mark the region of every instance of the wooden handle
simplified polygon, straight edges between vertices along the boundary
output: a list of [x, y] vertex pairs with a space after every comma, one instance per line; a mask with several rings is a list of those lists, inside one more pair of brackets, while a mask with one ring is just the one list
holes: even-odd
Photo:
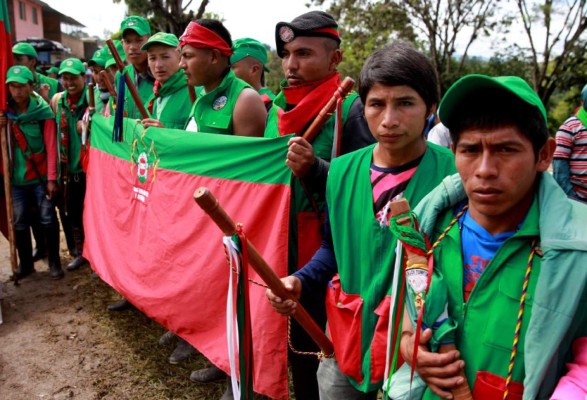
[[111, 75], [105, 70], [101, 70], [103, 71], [100, 71], [100, 74], [104, 83], [104, 85], [110, 94], [110, 95], [113, 99], [115, 104], [117, 103], [117, 93], [115, 89], [112, 85], [110, 78]]
[[354, 86], [355, 82], [352, 78], [346, 77], [342, 82], [335, 93], [328, 102], [322, 109], [312, 123], [301, 136], [309, 142], [311, 143], [329, 117], [335, 110], [337, 101], [339, 97], [343, 98], [347, 96]]
[[[208, 188], [200, 187], [194, 194], [194, 198], [196, 202], [212, 219], [225, 235], [230, 236], [236, 233], [236, 225], [230, 217], [220, 205], [218, 201], [209, 190]], [[249, 262], [251, 266], [274, 293], [283, 299], [290, 299], [297, 302], [291, 293], [287, 291], [284, 285], [276, 274], [261, 256], [254, 246], [248, 241]], [[304, 308], [298, 303], [296, 307], [296, 311], [293, 316], [321, 349], [326, 356], [331, 356], [334, 352], [332, 343]]]
[[95, 106], [94, 87], [94, 83], [89, 83], [88, 86], [89, 105], [89, 109], [90, 113], [93, 113], [95, 110]]
[[[13, 217], [13, 204], [10, 177], [11, 177], [10, 168], [10, 163], [7, 139], [7, 126], [3, 124], [0, 127], [0, 137], [2, 157], [2, 166], [4, 173], [4, 187], [6, 207], [8, 236], [9, 241], [11, 268], [15, 278], [15, 285], [18, 284], [18, 279], [16, 275], [18, 269], [15, 237]], [[0, 116], [6, 117], [6, 113], [3, 109], [0, 113]]]
[[128, 71], [124, 71], [124, 64], [120, 56], [112, 39], [107, 39], [106, 43], [109, 48], [111, 53], [115, 60], [118, 69], [121, 74], [124, 78], [128, 89], [137, 107], [142, 118], [143, 119], [149, 118], [149, 114], [148, 114], [141, 98], [140, 97], [136, 87], [133, 82], [128, 73]]
[[[474, 400], [465, 374], [463, 370], [460, 370], [459, 376], [463, 377], [463, 383], [460, 385], [451, 389], [451, 393], [453, 394], [453, 399], [458, 400]], [[453, 350], [457, 350], [455, 344], [448, 344], [444, 345], [439, 345], [439, 353], [443, 354]]]

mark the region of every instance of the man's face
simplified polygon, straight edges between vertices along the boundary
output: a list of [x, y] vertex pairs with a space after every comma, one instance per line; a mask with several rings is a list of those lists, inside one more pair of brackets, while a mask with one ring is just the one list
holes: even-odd
[[128, 62], [134, 65], [141, 65], [147, 61], [147, 52], [141, 50], [142, 45], [149, 39], [149, 35], [139, 36], [135, 31], [131, 30], [125, 30], [122, 40], [123, 48], [125, 52]]
[[24, 84], [15, 82], [11, 82], [7, 84], [11, 96], [15, 103], [20, 106], [26, 104], [33, 91], [33, 87], [32, 83]]
[[34, 72], [35, 72], [36, 61], [35, 59], [25, 55], [13, 54], [14, 58], [14, 65], [18, 65], [25, 66], [30, 70]]
[[515, 127], [506, 127], [487, 131], [473, 129], [462, 132], [454, 148], [456, 167], [462, 179], [465, 190], [469, 200], [469, 211], [474, 220], [493, 234], [501, 232], [491, 232], [490, 227], [495, 225], [496, 221], [518, 221], [524, 216], [533, 199], [535, 182], [538, 173], [546, 170], [550, 164], [554, 147], [552, 137], [535, 157], [531, 141]]
[[154, 76], [160, 83], [164, 83], [180, 69], [179, 64], [179, 60], [180, 58], [179, 53], [176, 49], [169, 46], [161, 45], [157, 45], [153, 44], [148, 49], [148, 61], [149, 67]]
[[64, 88], [70, 96], [76, 97], [82, 93], [85, 85], [85, 76], [78, 74], [72, 74], [65, 71], [61, 76], [62, 80], [62, 84]]
[[312, 82], [322, 79], [335, 70], [342, 57], [341, 52], [326, 41], [333, 41], [330, 39], [319, 37], [297, 37], [292, 41], [285, 44], [283, 48], [282, 67], [284, 74], [289, 86], [294, 86]]
[[90, 68], [92, 72], [92, 76], [94, 81], [97, 85], [100, 88], [104, 88], [104, 85], [102, 77], [99, 73], [104, 70], [104, 67], [102, 67], [96, 64], [95, 64], [90, 67]]
[[212, 51], [208, 49], [203, 49], [195, 48], [190, 45], [184, 45], [181, 50], [180, 64], [180, 68], [184, 69], [186, 77], [190, 86], [205, 86], [208, 81], [209, 71], [212, 61]]
[[371, 132], [377, 141], [380, 148], [391, 155], [396, 159], [401, 158], [408, 162], [420, 155], [425, 144], [423, 132], [428, 115], [426, 103], [415, 90], [406, 85], [396, 86], [389, 86], [377, 83], [368, 92], [364, 107], [364, 114]]

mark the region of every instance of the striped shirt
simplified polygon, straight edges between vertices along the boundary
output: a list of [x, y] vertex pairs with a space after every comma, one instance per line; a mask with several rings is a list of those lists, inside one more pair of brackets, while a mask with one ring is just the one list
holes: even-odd
[[554, 155], [554, 159], [566, 160], [569, 162], [570, 174], [569, 178], [574, 190], [580, 198], [587, 199], [587, 129], [576, 116], [567, 119], [559, 129], [556, 134], [556, 149]]

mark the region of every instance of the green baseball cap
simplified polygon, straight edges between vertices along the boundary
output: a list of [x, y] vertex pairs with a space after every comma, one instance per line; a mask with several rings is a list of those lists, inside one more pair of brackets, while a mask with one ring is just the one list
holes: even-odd
[[144, 18], [139, 16], [129, 16], [122, 21], [120, 28], [123, 37], [126, 30], [132, 30], [136, 32], [140, 36], [151, 35], [151, 28], [148, 21]]
[[12, 66], [7, 72], [6, 79], [5, 83], [7, 84], [13, 82], [24, 84], [31, 83], [35, 80], [34, 79], [32, 73], [28, 68], [21, 66]]
[[256, 59], [262, 63], [265, 71], [269, 73], [269, 69], [265, 65], [268, 59], [267, 56], [267, 50], [265, 46], [260, 42], [254, 39], [250, 38], [241, 38], [233, 41], [233, 53], [229, 60], [231, 64], [237, 63], [246, 57], [252, 57]]
[[97, 66], [104, 67], [105, 65], [107, 56], [106, 51], [105, 49], [99, 49], [93, 54], [92, 59], [88, 60], [88, 66], [99, 65]]
[[35, 49], [31, 44], [25, 42], [21, 42], [15, 44], [12, 49], [13, 54], [20, 55], [24, 55], [35, 58], [38, 58], [38, 55]]
[[59, 73], [59, 69], [56, 67], [54, 66], [52, 67], [47, 70], [47, 74], [49, 74], [54, 73], [52, 74], [57, 74]]
[[70, 73], [76, 75], [85, 74], [86, 69], [80, 59], [74, 58], [70, 58], [61, 62], [59, 71], [59, 75], [66, 73]]
[[149, 38], [147, 42], [141, 47], [141, 50], [146, 51], [151, 45], [155, 44], [159, 44], [175, 48], [179, 47], [179, 42], [178, 38], [174, 34], [162, 32], [158, 32]]
[[439, 117], [442, 123], [450, 129], [453, 124], [459, 119], [461, 110], [464, 104], [474, 102], [476, 98], [479, 98], [479, 91], [486, 89], [495, 89], [514, 95], [521, 100], [530, 105], [538, 109], [547, 122], [547, 115], [546, 110], [541, 100], [534, 90], [522, 78], [515, 76], [510, 76], [492, 77], [476, 74], [472, 74], [463, 77], [452, 85], [445, 94], [439, 106]]
[[[106, 47], [105, 50], [105, 63], [104, 68], [108, 68], [111, 66], [116, 64], [115, 60], [110, 51], [110, 47]], [[122, 42], [119, 40], [113, 40], [113, 42], [123, 62], [126, 60], [126, 54], [123, 47]]]

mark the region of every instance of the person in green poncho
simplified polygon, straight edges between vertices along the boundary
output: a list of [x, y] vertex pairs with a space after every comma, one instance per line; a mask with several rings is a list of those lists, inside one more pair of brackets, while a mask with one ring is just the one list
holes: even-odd
[[[54, 115], [46, 101], [33, 91], [34, 79], [30, 70], [21, 66], [13, 66], [8, 70], [6, 80], [10, 95], [8, 101], [7, 113], [11, 147], [11, 185], [13, 204], [15, 239], [20, 262], [15, 276], [20, 279], [34, 272], [30, 232], [31, 218], [38, 218], [46, 240], [50, 273], [52, 278], [57, 279], [64, 277], [59, 254], [59, 227], [53, 202], [58, 194], [57, 139]], [[34, 205], [38, 212], [32, 215], [30, 208]]]
[[[376, 399], [383, 382], [386, 363], [392, 287], [397, 239], [389, 228], [391, 215], [390, 202], [403, 196], [414, 206], [445, 177], [455, 172], [453, 157], [449, 150], [427, 142], [424, 133], [427, 119], [435, 112], [439, 98], [436, 74], [429, 60], [407, 43], [396, 42], [373, 53], [362, 68], [359, 85], [359, 90], [368, 127], [378, 143], [334, 159], [330, 165], [326, 191], [326, 213], [323, 243], [308, 263], [301, 270], [281, 280], [297, 299], [303, 293], [326, 290], [327, 332], [334, 345], [334, 357], [321, 360], [317, 375], [321, 400], [360, 399]], [[296, 303], [290, 300], [283, 301], [268, 289], [267, 295], [271, 303], [278, 312], [289, 315], [295, 311]]]
[[151, 117], [141, 121], [144, 127], [164, 127], [176, 129], [183, 129], [188, 121], [192, 104], [190, 98], [187, 82], [184, 72], [179, 66], [180, 55], [178, 49], [179, 41], [174, 34], [159, 32], [154, 35], [142, 46], [142, 50], [147, 51], [149, 68], [152, 72], [156, 80], [153, 89], [153, 93], [146, 103], [146, 107]]
[[85, 74], [86, 70], [80, 59], [71, 58], [65, 60], [61, 63], [59, 72], [66, 91], [56, 94], [52, 100], [52, 105], [55, 112], [60, 142], [60, 155], [64, 200], [60, 206], [60, 215], [65, 233], [71, 225], [74, 259], [65, 267], [70, 271], [76, 270], [89, 263], [82, 254], [84, 240], [83, 219], [83, 209], [86, 187], [86, 175], [82, 167], [82, 157], [87, 150], [81, 134], [81, 120], [88, 106], [87, 91], [87, 86], [85, 82]]
[[254, 39], [248, 38], [242, 38], [233, 41], [233, 53], [230, 58], [231, 68], [237, 77], [243, 80], [253, 87], [261, 96], [265, 105], [268, 110], [271, 108], [275, 95], [272, 91], [265, 86], [265, 73], [269, 72], [267, 65], [267, 48], [260, 42]]

